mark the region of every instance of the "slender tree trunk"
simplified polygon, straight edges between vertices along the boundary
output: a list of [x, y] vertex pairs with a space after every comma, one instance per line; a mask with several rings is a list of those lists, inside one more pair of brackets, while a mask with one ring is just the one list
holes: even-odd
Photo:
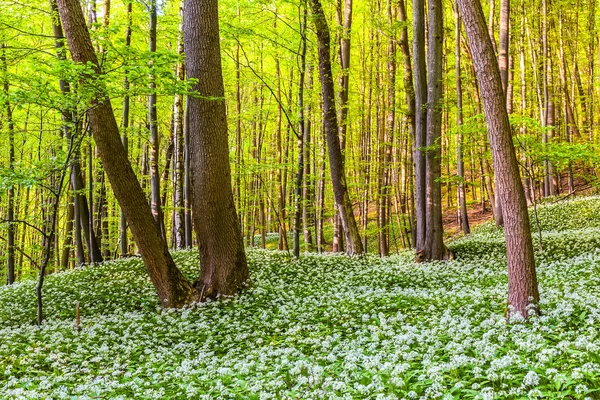
[[426, 247], [427, 203], [426, 158], [424, 149], [427, 144], [426, 140], [427, 124], [427, 83], [425, 49], [425, 19], [424, 0], [413, 0], [413, 45], [414, 67], [415, 115], [415, 129], [414, 142], [415, 150], [414, 154], [415, 176], [415, 203], [416, 225], [416, 247], [417, 251], [424, 251]]
[[[130, 85], [128, 77], [128, 69], [126, 64], [124, 82], [123, 86], [125, 94], [123, 100], [122, 123], [122, 127], [123, 133], [122, 138], [122, 142], [125, 153], [128, 154], [128, 130], [130, 125], [129, 121], [130, 117], [130, 98], [128, 93]], [[128, 246], [127, 223], [125, 214], [121, 209], [120, 214], [120, 248], [121, 256], [123, 257], [129, 254]], [[127, 20], [126, 37], [126, 41], [125, 45], [129, 49], [131, 44], [132, 26], [132, 2], [127, 2], [127, 12], [126, 16]]]
[[189, 149], [193, 173], [191, 179], [193, 194], [193, 211], [194, 227], [199, 243], [201, 273], [196, 285], [200, 289], [203, 296], [232, 295], [244, 287], [248, 278], [248, 271], [244, 245], [234, 201], [231, 179], [227, 125], [219, 39], [218, 0], [186, 0], [184, 12], [184, 36], [186, 55], [186, 69], [189, 79], [198, 79], [192, 88], [199, 96], [189, 96], [190, 136]]
[[298, 91], [298, 155], [297, 172], [295, 186], [295, 203], [294, 226], [293, 251], [295, 257], [298, 258], [300, 255], [300, 248], [301, 222], [303, 211], [303, 205], [305, 200], [303, 197], [303, 186], [305, 169], [304, 165], [305, 159], [305, 145], [304, 141], [305, 121], [304, 88], [306, 69], [306, 36], [307, 14], [307, 9], [304, 8], [300, 22], [301, 30], [301, 41], [300, 64]]
[[[174, 217], [173, 226], [175, 247], [181, 249], [185, 247], [185, 227], [184, 180], [185, 176], [184, 153], [184, 121], [183, 94], [179, 93], [175, 94], [174, 107], [174, 164], [173, 168], [174, 172], [174, 190], [173, 195]], [[183, 22], [180, 26], [178, 42], [178, 53], [180, 58], [177, 64], [176, 70], [176, 74], [178, 81], [183, 82], [185, 78], [183, 36]], [[183, 21], [183, 11], [184, 5], [183, 0], [180, 5], [180, 16]]]
[[327, 143], [332, 181], [336, 203], [338, 208], [346, 241], [346, 253], [350, 255], [363, 253], [362, 243], [353, 211], [353, 206], [348, 193], [344, 168], [344, 162], [340, 146], [335, 102], [330, 53], [330, 36], [326, 18], [319, 0], [311, 0], [310, 2], [317, 34], [319, 51], [319, 64], [324, 114], [324, 122], [327, 138]]
[[465, 235], [470, 234], [470, 229], [467, 212], [465, 186], [465, 179], [463, 155], [463, 138], [461, 128], [463, 121], [463, 103], [462, 88], [461, 65], [461, 20], [456, 9], [456, 37], [455, 60], [456, 82], [457, 125], [458, 127], [456, 156], [457, 160], [458, 189], [459, 213], [461, 227]]
[[[412, 139], [412, 145], [416, 147], [416, 109], [415, 90], [413, 84], [413, 77], [409, 41], [408, 37], [407, 14], [404, 0], [399, 0], [399, 16], [401, 24], [400, 47], [403, 55], [404, 65], [404, 89], [407, 106], [406, 116], [408, 123], [409, 133]], [[413, 244], [416, 244], [415, 240], [417, 235], [413, 235]], [[411, 218], [411, 225], [416, 227], [415, 223]], [[414, 153], [413, 157], [409, 157], [415, 159], [416, 153]], [[414, 167], [416, 170], [416, 161]], [[414, 198], [411, 202], [414, 203]]]
[[498, 194], [501, 200], [502, 208], [506, 211], [504, 228], [506, 239], [508, 271], [508, 293], [509, 315], [519, 314], [526, 319], [530, 313], [538, 313], [539, 296], [528, 212], [511, 134], [511, 130], [506, 109], [506, 100], [503, 94], [501, 77], [491, 42], [487, 39], [485, 19], [479, 0], [457, 0], [460, 12], [463, 19], [479, 85], [481, 90], [496, 176], [498, 177]]
[[[159, 157], [160, 145], [158, 127], [156, 85], [154, 60], [150, 60], [150, 71], [149, 84], [150, 94], [148, 100], [148, 118], [150, 130], [150, 172], [151, 194], [151, 202], [152, 212], [159, 225], [162, 237], [166, 240], [166, 235], [164, 223], [164, 218], [162, 209], [159, 166]], [[157, 0], [150, 0], [149, 7], [150, 24], [149, 41], [149, 49], [152, 58], [156, 52], [157, 38]]]
[[[311, 122], [312, 114], [311, 102], [305, 102], [303, 141], [304, 161], [303, 188], [302, 199], [303, 197], [303, 213], [302, 217], [303, 221], [304, 238], [304, 242], [307, 250], [312, 250], [313, 240], [312, 231], [314, 227], [311, 221], [314, 216], [314, 174], [311, 176], [311, 130], [312, 124]], [[306, 73], [307, 89], [312, 92], [313, 84], [312, 65], [309, 64]]]
[[[7, 284], [12, 285], [15, 280], [15, 235], [16, 227], [14, 222], [15, 216], [15, 190], [12, 184], [8, 187], [7, 194], [7, 207], [6, 220], [8, 221], [7, 244]], [[8, 69], [5, 52], [5, 45], [2, 44], [1, 49], [2, 53], [0, 54], [2, 66], [2, 77], [4, 97], [4, 104], [7, 126], [8, 124], [9, 152], [8, 168], [14, 172], [15, 156], [14, 131], [14, 124], [11, 107], [9, 99], [9, 85], [7, 73]]]
[[443, 6], [441, 0], [429, 0], [429, 22], [428, 31], [429, 35], [428, 58], [428, 86], [427, 109], [427, 147], [426, 160], [427, 206], [426, 211], [427, 215], [426, 238], [423, 256], [425, 260], [441, 260], [444, 256], [443, 229], [442, 222], [441, 185], [440, 181], [441, 173], [441, 123], [442, 111], [441, 106], [443, 62], [442, 58], [443, 44]]
[[134, 236], [150, 277], [153, 283], [163, 307], [179, 307], [197, 299], [197, 294], [175, 265], [168, 250], [167, 245], [160, 233], [160, 229], [153, 218], [151, 211], [141, 187], [130, 164], [119, 135], [119, 131], [110, 102], [100, 80], [101, 71], [94, 51], [79, 2], [75, 0], [58, 0], [58, 7], [74, 62], [91, 65], [95, 73], [82, 82], [84, 88], [95, 93], [88, 111], [91, 131], [96, 142], [106, 172], [111, 182], [115, 196], [119, 201]]

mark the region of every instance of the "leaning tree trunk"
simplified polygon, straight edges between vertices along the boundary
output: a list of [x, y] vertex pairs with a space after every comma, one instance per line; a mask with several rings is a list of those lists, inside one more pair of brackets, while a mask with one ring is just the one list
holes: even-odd
[[362, 243], [354, 215], [352, 203], [347, 189], [343, 158], [338, 137], [338, 125], [336, 111], [334, 86], [332, 75], [330, 48], [330, 34], [325, 15], [319, 0], [311, 0], [310, 4], [316, 29], [318, 44], [320, 79], [322, 87], [322, 92], [324, 115], [324, 125], [326, 133], [331, 175], [335, 200], [341, 220], [346, 242], [346, 253], [350, 255], [363, 253]]
[[428, 58], [428, 70], [426, 139], [427, 143], [426, 162], [426, 182], [427, 206], [426, 210], [427, 216], [425, 245], [423, 249], [423, 259], [428, 260], [439, 260], [443, 258], [444, 254], [441, 188], [441, 127], [442, 107], [441, 102], [443, 71], [443, 61], [442, 57], [443, 43], [443, 5], [441, 0], [429, 0], [429, 22], [428, 31], [429, 35]]
[[[510, 314], [521, 314], [525, 319], [532, 309], [536, 313], [539, 296], [529, 219], [524, 192], [519, 172], [519, 168], [515, 153], [500, 73], [491, 42], [488, 36], [483, 12], [479, 0], [457, 0], [460, 12], [463, 19], [483, 102], [494, 166], [498, 182], [497, 194], [504, 211], [504, 228], [506, 239], [508, 271], [508, 304]], [[529, 311], [530, 304], [535, 306]]]
[[78, 0], [58, 0], [59, 11], [73, 60], [78, 63], [91, 65], [94, 71], [82, 82], [84, 90], [95, 91], [88, 112], [90, 128], [96, 143], [106, 173], [110, 179], [115, 196], [119, 202], [136, 242], [147, 270], [163, 307], [180, 307], [197, 299], [197, 293], [177, 268], [170, 255], [166, 242], [162, 239], [159, 228], [154, 219], [144, 193], [130, 164], [119, 134], [119, 130], [110, 101], [102, 84], [101, 71], [92, 44], [80, 4]]
[[186, 53], [186, 69], [189, 79], [197, 79], [197, 83], [191, 87], [197, 95], [189, 96], [189, 150], [191, 165], [192, 202], [194, 227], [199, 243], [201, 274], [197, 285], [201, 287], [201, 296], [213, 296], [217, 294], [231, 295], [242, 289], [248, 278], [248, 271], [245, 250], [232, 190], [226, 113], [219, 38], [218, 7], [218, 0], [186, 0], [184, 8], [184, 45]]

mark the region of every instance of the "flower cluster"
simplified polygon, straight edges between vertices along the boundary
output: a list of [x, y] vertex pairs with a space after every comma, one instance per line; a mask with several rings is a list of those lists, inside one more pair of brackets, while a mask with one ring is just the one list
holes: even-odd
[[[411, 251], [382, 259], [377, 257], [351, 258], [338, 255], [307, 254], [297, 261], [284, 252], [249, 250], [252, 287], [237, 297], [195, 305], [185, 310], [161, 310], [140, 260], [135, 257], [49, 276], [44, 290], [47, 322], [39, 329], [35, 324], [35, 284], [31, 280], [0, 289], [0, 398], [128, 398], [151, 399], [179, 398], [318, 399], [398, 399], [597, 398], [600, 388], [600, 254], [595, 243], [600, 234], [600, 222], [589, 214], [580, 228], [563, 217], [569, 213], [598, 213], [600, 201], [594, 198], [541, 207], [539, 212], [545, 249], [538, 254], [538, 276], [540, 284], [542, 315], [524, 324], [505, 323], [507, 280], [502, 233], [489, 225], [451, 244], [458, 254], [456, 261], [415, 264]], [[176, 263], [190, 277], [198, 273], [198, 257], [194, 251], [175, 252]], [[81, 303], [81, 330], [74, 330], [74, 302]]]

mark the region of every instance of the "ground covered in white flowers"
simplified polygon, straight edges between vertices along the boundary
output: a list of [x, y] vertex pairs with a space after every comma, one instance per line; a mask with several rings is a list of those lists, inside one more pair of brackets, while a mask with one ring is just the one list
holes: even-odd
[[[185, 398], [230, 399], [308, 398], [401, 399], [433, 398], [456, 399], [535, 398], [600, 399], [600, 198], [590, 198], [548, 205], [539, 210], [544, 250], [537, 253], [543, 315], [527, 324], [505, 324], [507, 280], [502, 233], [490, 224], [451, 244], [459, 259], [446, 263], [414, 264], [410, 252], [384, 259], [373, 257], [354, 259], [333, 255], [306, 255], [298, 262], [282, 252], [249, 251], [253, 288], [233, 300], [214, 302], [183, 311], [161, 311], [139, 259], [128, 259], [50, 276], [45, 287], [47, 323], [41, 328], [35, 326], [34, 281], [27, 281], [10, 288], [0, 287], [0, 398]], [[191, 277], [198, 270], [195, 252], [174, 253], [179, 266]], [[81, 331], [74, 330], [74, 303], [79, 300], [82, 310]]]

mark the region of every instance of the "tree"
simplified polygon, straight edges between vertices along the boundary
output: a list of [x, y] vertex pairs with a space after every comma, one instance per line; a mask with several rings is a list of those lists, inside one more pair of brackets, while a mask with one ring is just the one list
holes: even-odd
[[511, 130], [499, 68], [487, 30], [483, 12], [479, 0], [457, 0], [458, 5], [464, 24], [482, 98], [493, 160], [494, 169], [498, 183], [497, 194], [505, 214], [504, 228], [506, 239], [508, 274], [508, 303], [510, 314], [519, 314], [526, 319], [530, 311], [538, 312], [539, 296], [529, 218], [523, 187], [511, 134]]
[[426, 197], [427, 201], [426, 214], [426, 231], [425, 244], [422, 249], [424, 260], [440, 260], [444, 257], [443, 228], [442, 222], [441, 175], [441, 124], [442, 114], [441, 103], [443, 71], [443, 4], [441, 0], [429, 0], [429, 23], [428, 27], [429, 43], [427, 55], [428, 71], [427, 98], [426, 131], [426, 142], [427, 146], [426, 159]]
[[463, 100], [462, 89], [461, 66], [461, 22], [456, 8], [456, 45], [455, 52], [456, 86], [457, 118], [457, 125], [458, 131], [456, 156], [457, 162], [458, 188], [459, 216], [462, 230], [466, 235], [470, 233], [470, 229], [467, 212], [465, 185], [464, 163], [463, 156], [463, 136], [461, 131], [461, 127], [463, 123]]
[[323, 110], [323, 122], [326, 134], [331, 176], [334, 192], [335, 201], [339, 212], [346, 241], [346, 253], [350, 255], [363, 253], [362, 243], [354, 215], [352, 203], [348, 192], [345, 174], [344, 162], [340, 146], [333, 80], [332, 75], [330, 48], [330, 34], [325, 15], [319, 0], [310, 0], [311, 7], [318, 41], [319, 64], [320, 78], [322, 88]]
[[153, 216], [141, 187], [129, 162], [127, 154], [122, 144], [117, 123], [112, 108], [101, 79], [102, 75], [80, 4], [78, 0], [57, 0], [59, 12], [73, 60], [77, 63], [89, 66], [88, 70], [82, 81], [82, 89], [92, 92], [89, 108], [87, 112], [91, 131], [96, 143], [102, 162], [138, 247], [146, 268], [163, 307], [179, 307], [197, 299], [197, 293], [176, 267], [168, 249], [166, 242], [161, 236], [160, 229]]
[[[15, 189], [11, 183], [7, 191], [7, 203], [6, 219], [8, 224], [7, 241], [7, 284], [12, 285], [15, 280], [15, 224], [13, 221], [15, 218]], [[11, 106], [9, 98], [9, 84], [7, 74], [7, 64], [4, 46], [4, 43], [0, 48], [2, 52], [0, 56], [2, 79], [2, 87], [4, 98], [4, 103], [9, 141], [9, 155], [8, 166], [12, 173], [14, 170], [15, 159], [14, 132], [14, 125]]]
[[415, 197], [416, 233], [416, 239], [415, 246], [418, 251], [424, 250], [425, 246], [426, 230], [426, 163], [424, 149], [426, 145], [426, 115], [427, 93], [427, 82], [425, 52], [425, 21], [424, 0], [413, 0], [413, 52], [414, 62], [413, 67], [415, 102], [415, 122], [414, 137]]
[[194, 227], [199, 243], [201, 270], [200, 276], [195, 285], [200, 289], [201, 297], [219, 294], [232, 295], [241, 289], [248, 279], [248, 271], [244, 245], [233, 196], [227, 129], [226, 109], [221, 60], [217, 0], [186, 0], [184, 8], [184, 46], [186, 54], [186, 70], [189, 78], [193, 83], [192, 87], [193, 93], [188, 99], [189, 123], [189, 150], [192, 172], [191, 177]]

